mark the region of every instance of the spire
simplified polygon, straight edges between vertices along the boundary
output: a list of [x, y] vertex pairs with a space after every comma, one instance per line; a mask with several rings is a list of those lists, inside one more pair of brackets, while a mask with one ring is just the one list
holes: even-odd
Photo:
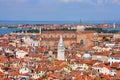
[[58, 46], [64, 46], [64, 41], [63, 43], [62, 35], [60, 35], [60, 37], [59, 41]]
[[60, 35], [60, 41], [64, 41], [62, 39], [62, 35]]
[[64, 54], [64, 49], [65, 51], [64, 47], [64, 43], [62, 37], [62, 35], [60, 35], [60, 38], [58, 44], [58, 52], [57, 59], [60, 60], [64, 60], [65, 59]]
[[83, 25], [81, 18], [80, 20], [80, 25]]

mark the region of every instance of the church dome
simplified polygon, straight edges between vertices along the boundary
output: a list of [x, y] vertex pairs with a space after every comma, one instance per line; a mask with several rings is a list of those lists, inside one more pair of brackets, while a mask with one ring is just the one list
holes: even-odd
[[91, 55], [87, 53], [86, 52], [83, 56], [83, 58], [91, 58]]
[[84, 31], [85, 30], [85, 26], [81, 25], [78, 25], [77, 28], [78, 31]]

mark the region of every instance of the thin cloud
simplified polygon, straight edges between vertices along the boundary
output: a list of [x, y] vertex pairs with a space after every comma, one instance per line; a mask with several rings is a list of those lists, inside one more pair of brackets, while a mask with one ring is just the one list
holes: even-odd
[[94, 5], [101, 5], [110, 3], [113, 4], [120, 4], [120, 0], [59, 0], [59, 1], [67, 3], [76, 2], [82, 3], [86, 3]]
[[67, 2], [65, 3], [72, 2], [84, 2], [86, 0], [60, 0], [63, 2]]
[[[86, 3], [92, 5], [98, 5], [111, 4], [116, 4], [120, 5], [120, 0], [37, 0], [35, 1], [46, 2], [48, 1], [55, 2], [53, 1], [57, 2], [70, 3], [74, 2], [81, 3]], [[0, 3], [6, 4], [5, 3], [13, 4], [18, 3], [18, 4], [21, 3], [27, 3], [31, 1], [32, 0], [0, 0]]]
[[61, 2], [68, 3], [76, 2], [81, 3], [85, 3], [93, 5], [102, 4], [103, 2], [103, 0], [60, 0]]
[[113, 3], [118, 4], [120, 5], [120, 0], [112, 0]]
[[1, 3], [24, 3], [28, 1], [29, 0], [0, 0]]

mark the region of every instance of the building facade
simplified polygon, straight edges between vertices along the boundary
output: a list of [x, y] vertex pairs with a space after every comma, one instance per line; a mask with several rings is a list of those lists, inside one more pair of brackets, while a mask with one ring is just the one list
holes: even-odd
[[[60, 30], [46, 31], [42, 31], [41, 36], [41, 45], [44, 46], [49, 46], [47, 45], [51, 46], [55, 46], [56, 44], [56, 48], [59, 40], [59, 36], [62, 35], [64, 43], [65, 48], [69, 46], [74, 43], [77, 43], [82, 44], [86, 47], [91, 46], [95, 45], [94, 44], [93, 40], [95, 31], [87, 31], [83, 30], [86, 29], [82, 26], [78, 26], [77, 28], [79, 29], [75, 30]], [[80, 27], [82, 28], [79, 28]]]
[[[23, 39], [25, 42], [29, 42], [30, 45], [33, 45], [33, 42], [35, 46], [43, 46], [52, 47], [52, 46], [57, 48], [57, 46], [59, 39], [60, 35], [62, 36], [64, 43], [65, 48], [69, 47], [71, 44], [76, 43], [82, 44], [86, 47], [95, 45], [94, 44], [94, 40], [93, 42], [94, 36], [95, 31], [89, 31], [83, 30], [86, 28], [82, 25], [80, 25], [75, 28], [77, 29], [73, 29], [69, 30], [71, 29], [65, 30], [57, 30], [55, 29], [51, 30], [41, 31], [41, 28], [40, 31], [39, 29], [40, 33], [35, 33], [35, 34], [39, 40], [40, 41], [36, 41], [36, 42], [33, 40], [32, 40], [29, 38], [24, 37]], [[21, 35], [30, 36], [34, 34], [32, 33], [24, 33], [26, 34], [22, 33], [16, 33], [14, 34], [13, 32], [13, 35]]]

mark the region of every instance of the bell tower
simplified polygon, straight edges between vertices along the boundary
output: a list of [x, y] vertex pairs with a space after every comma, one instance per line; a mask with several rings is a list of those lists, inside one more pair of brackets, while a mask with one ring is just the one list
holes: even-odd
[[58, 50], [57, 59], [60, 60], [65, 60], [65, 56], [64, 53], [65, 51], [64, 44], [61, 34], [60, 37], [58, 44]]

